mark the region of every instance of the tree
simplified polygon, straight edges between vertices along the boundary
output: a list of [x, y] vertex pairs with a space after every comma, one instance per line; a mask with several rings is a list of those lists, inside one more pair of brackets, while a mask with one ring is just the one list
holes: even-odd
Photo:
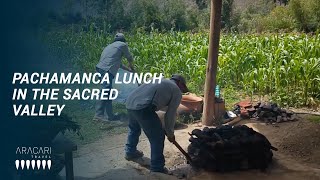
[[208, 0], [195, 0], [195, 1], [197, 5], [200, 10], [207, 8], [209, 3], [208, 4]]
[[222, 28], [226, 28], [226, 29], [230, 30], [232, 26], [232, 21], [231, 21], [233, 9], [233, 6], [234, 0], [223, 0], [222, 3], [222, 25], [221, 23]]

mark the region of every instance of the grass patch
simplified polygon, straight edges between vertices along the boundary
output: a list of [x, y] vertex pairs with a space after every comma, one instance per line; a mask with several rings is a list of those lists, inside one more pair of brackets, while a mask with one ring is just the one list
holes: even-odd
[[316, 123], [320, 123], [320, 116], [311, 115], [308, 117], [308, 121], [309, 120]]
[[223, 98], [225, 102], [226, 110], [232, 110], [234, 108], [234, 104], [235, 104], [240, 101], [244, 99], [242, 96], [244, 94], [239, 91], [235, 90], [235, 88], [234, 88], [230, 86], [231, 87], [224, 88], [221, 93], [222, 93], [222, 98]]
[[[66, 103], [65, 112], [70, 116], [71, 116], [73, 121], [78, 122], [81, 127], [80, 132], [82, 136], [81, 137], [74, 133], [67, 131], [65, 135], [79, 145], [87, 144], [93, 142], [102, 137], [106, 134], [110, 135], [111, 134], [119, 134], [127, 132], [127, 128], [128, 122], [122, 122], [116, 121], [118, 122], [97, 123], [92, 120], [95, 112], [94, 107], [95, 101], [70, 101]], [[114, 112], [122, 113], [126, 113], [125, 105], [118, 103], [114, 103]]]

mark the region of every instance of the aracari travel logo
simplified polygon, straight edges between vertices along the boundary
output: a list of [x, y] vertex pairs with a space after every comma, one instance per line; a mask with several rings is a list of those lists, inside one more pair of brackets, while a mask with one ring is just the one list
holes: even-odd
[[52, 166], [51, 155], [51, 147], [17, 147], [16, 152], [17, 158], [15, 161], [15, 165], [17, 170], [50, 170], [51, 166]]

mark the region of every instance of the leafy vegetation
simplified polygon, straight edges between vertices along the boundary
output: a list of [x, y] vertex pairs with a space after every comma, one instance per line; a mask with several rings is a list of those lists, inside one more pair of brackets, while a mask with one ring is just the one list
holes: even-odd
[[[66, 0], [63, 8], [58, 11], [49, 13], [49, 23], [43, 26], [42, 36], [55, 55], [59, 55], [61, 60], [67, 60], [66, 64], [79, 71], [94, 72], [102, 51], [105, 46], [113, 41], [113, 36], [116, 31], [125, 32], [130, 49], [134, 56], [137, 72], [143, 72], [164, 73], [167, 77], [173, 73], [180, 73], [187, 77], [188, 85], [191, 91], [199, 95], [203, 95], [208, 49], [208, 31], [210, 19], [210, 0], [78, 0]], [[317, 106], [320, 101], [320, 0], [223, 0], [222, 13], [222, 31], [230, 34], [223, 33], [221, 37], [218, 70], [218, 83], [222, 88], [222, 94], [228, 109], [232, 108], [235, 102], [248, 97], [274, 101], [283, 106]], [[98, 139], [103, 132], [121, 133], [126, 131], [126, 124], [121, 125], [112, 123], [102, 124], [92, 122], [94, 102], [69, 102], [66, 110], [81, 126], [81, 134], [86, 138], [82, 142], [74, 133], [66, 133], [80, 144], [85, 143]], [[121, 104], [115, 104], [115, 112], [125, 112], [125, 107]], [[189, 116], [183, 117], [179, 121], [189, 122], [200, 118]], [[242, 34], [244, 33], [261, 33], [259, 34]], [[311, 34], [298, 33], [296, 32], [306, 32]], [[319, 122], [318, 117], [313, 120]], [[271, 34], [275, 32], [280, 34]]]
[[[262, 98], [265, 94], [272, 100], [284, 105], [296, 106], [307, 105], [310, 98], [320, 98], [320, 34], [313, 35], [293, 34], [227, 35], [223, 35], [221, 38], [218, 73], [218, 83], [224, 88], [230, 86], [239, 91], [243, 91], [250, 96], [257, 94]], [[205, 75], [208, 41], [207, 32], [196, 33], [188, 32], [177, 32], [173, 31], [166, 33], [162, 33], [154, 30], [149, 33], [138, 31], [132, 34], [126, 34], [132, 52], [135, 58], [135, 62], [138, 72], [152, 72], [163, 73], [167, 76], [173, 73], [180, 73], [186, 76], [191, 90], [196, 93], [201, 94], [203, 90]], [[93, 32], [95, 31], [77, 33], [61, 31], [50, 32], [47, 37], [52, 37], [48, 40], [55, 49], [63, 49], [68, 47], [74, 50], [71, 57], [73, 62], [81, 67], [86, 71], [93, 72], [102, 51], [105, 46], [112, 41], [113, 35], [102, 32]]]
[[297, 26], [299, 29], [307, 32], [315, 31], [320, 28], [320, 1], [318, 0], [291, 0], [289, 4], [292, 15], [295, 18]]
[[[109, 32], [122, 31], [134, 31], [137, 29], [142, 29], [147, 32], [157, 29], [162, 32], [174, 30], [183, 31], [196, 31], [209, 28], [210, 6], [210, 0], [127, 0], [65, 0], [59, 10], [52, 10], [48, 15], [50, 22], [46, 28], [58, 25], [58, 26], [73, 25], [88, 32], [92, 27], [95, 31], [102, 29]], [[243, 32], [247, 33], [256, 32], [290, 32], [294, 31], [315, 32], [320, 28], [320, 0], [222, 0], [222, 27], [225, 32]]]
[[259, 32], [257, 33], [266, 32], [277, 32], [281, 31], [290, 32], [294, 31], [315, 32], [320, 26], [320, 18], [319, 14], [320, 10], [320, 1], [316, 0], [274, 0], [259, 0], [253, 1], [247, 0], [242, 2], [244, 7], [240, 8], [236, 6], [231, 10], [234, 12], [230, 18], [232, 20], [231, 25], [232, 29], [238, 32]]

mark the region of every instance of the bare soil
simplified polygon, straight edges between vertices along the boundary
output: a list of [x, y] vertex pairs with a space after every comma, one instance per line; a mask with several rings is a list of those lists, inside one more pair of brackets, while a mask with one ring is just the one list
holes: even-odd
[[278, 148], [280, 153], [289, 157], [299, 162], [308, 164], [310, 166], [316, 167], [320, 168], [320, 124], [306, 120], [305, 114], [300, 120], [293, 122], [288, 122], [277, 124], [276, 126], [257, 123], [252, 123], [248, 122], [247, 124], [252, 126], [257, 129], [268, 138], [271, 143]]
[[[145, 157], [137, 162], [126, 161], [124, 158], [124, 146], [127, 134], [113, 135], [107, 134], [102, 138], [93, 143], [84, 146], [79, 148], [77, 155], [74, 159], [74, 168], [76, 179], [81, 180], [92, 179], [96, 180], [111, 179], [204, 179], [227, 180], [231, 179], [244, 180], [256, 179], [299, 180], [301, 179], [320, 180], [320, 124], [308, 120], [305, 114], [299, 121], [280, 123], [276, 125], [270, 125], [252, 120], [243, 120], [238, 124], [245, 124], [253, 128], [257, 131], [265, 135], [273, 145], [279, 149], [274, 154], [273, 162], [266, 173], [258, 170], [241, 171], [229, 173], [221, 173], [207, 172], [200, 170], [195, 170], [187, 164], [184, 157], [175, 146], [166, 140], [164, 152], [167, 167], [172, 170], [173, 175], [166, 175], [158, 173], [150, 173], [148, 169], [150, 162], [150, 147], [147, 139], [143, 134], [137, 147], [145, 153]], [[189, 136], [187, 133], [196, 128], [203, 128], [200, 122], [183, 127], [175, 132], [177, 142], [185, 149], [187, 149]], [[65, 172], [61, 172], [62, 177]]]

